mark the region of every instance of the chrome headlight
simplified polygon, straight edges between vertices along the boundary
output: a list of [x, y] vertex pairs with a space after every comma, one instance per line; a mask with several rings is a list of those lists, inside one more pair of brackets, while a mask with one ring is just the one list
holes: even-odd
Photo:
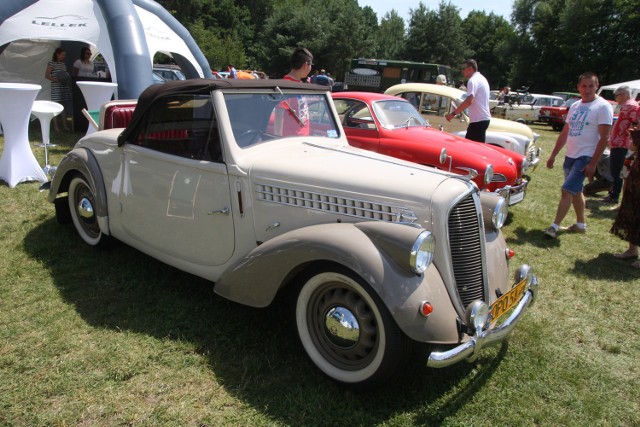
[[489, 316], [489, 306], [484, 302], [480, 300], [477, 300], [469, 304], [465, 312], [465, 319], [467, 325], [473, 328], [474, 333], [478, 331], [482, 331], [488, 326]]
[[[508, 212], [508, 200], [501, 196], [495, 192], [490, 192], [482, 191], [477, 194], [479, 194], [482, 208], [484, 228], [487, 232], [498, 231], [504, 224], [507, 218]], [[503, 188], [505, 189], [509, 186]]]
[[487, 185], [492, 181], [494, 172], [493, 166], [490, 163], [485, 170], [484, 180], [484, 184]]
[[524, 264], [517, 269], [514, 274], [514, 279], [516, 284], [519, 283], [526, 278], [527, 280], [527, 287], [530, 287], [534, 276], [533, 273], [533, 269], [528, 265]]
[[502, 227], [506, 221], [508, 214], [508, 203], [506, 199], [501, 197], [498, 201], [493, 211], [491, 221], [493, 226], [496, 231], [502, 228]]
[[435, 238], [431, 232], [425, 230], [418, 235], [412, 247], [410, 255], [410, 264], [411, 268], [415, 273], [420, 274], [424, 272], [432, 262], [435, 250]]

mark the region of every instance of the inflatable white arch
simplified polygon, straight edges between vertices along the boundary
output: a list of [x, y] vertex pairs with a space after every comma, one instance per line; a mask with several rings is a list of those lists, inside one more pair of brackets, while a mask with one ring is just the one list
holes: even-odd
[[[54, 49], [62, 42], [72, 41], [85, 43], [101, 53], [109, 68], [112, 80], [118, 84], [117, 97], [123, 99], [137, 98], [142, 91], [152, 83], [152, 64], [155, 53], [161, 52], [170, 54], [188, 78], [212, 77], [208, 62], [187, 30], [159, 4], [152, 0], [1, 0], [0, 5], [0, 82], [24, 82], [41, 84], [44, 88], [50, 86], [44, 78], [44, 71]], [[74, 60], [77, 53], [68, 51], [66, 55]]]

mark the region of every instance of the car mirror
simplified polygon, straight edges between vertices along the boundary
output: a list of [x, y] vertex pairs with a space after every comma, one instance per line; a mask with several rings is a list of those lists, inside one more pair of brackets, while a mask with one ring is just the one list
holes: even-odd
[[447, 156], [446, 148], [442, 148], [439, 158], [439, 160], [440, 164], [444, 164], [446, 162]]

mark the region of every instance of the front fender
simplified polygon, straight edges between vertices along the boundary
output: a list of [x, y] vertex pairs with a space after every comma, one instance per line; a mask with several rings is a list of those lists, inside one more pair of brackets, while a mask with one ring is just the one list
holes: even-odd
[[102, 232], [109, 235], [108, 222], [107, 197], [103, 177], [97, 161], [95, 157], [88, 149], [82, 148], [75, 148], [64, 156], [57, 169], [52, 180], [48, 196], [48, 201], [54, 203], [60, 194], [68, 192], [70, 182], [75, 175], [79, 173], [83, 175], [91, 186], [95, 193], [95, 209]]
[[[253, 250], [227, 270], [215, 284], [214, 291], [225, 298], [250, 306], [263, 307], [270, 304], [281, 287], [285, 286], [301, 272], [319, 263], [334, 263], [346, 267], [366, 281], [381, 298], [401, 329], [410, 337], [419, 341], [442, 342], [456, 342], [458, 338], [455, 320], [457, 316], [438, 270], [433, 264], [421, 275], [411, 272], [409, 265], [409, 253], [413, 243], [423, 229], [405, 224], [380, 222], [363, 222], [315, 225], [288, 232], [267, 241]], [[419, 316], [418, 307], [422, 301], [431, 301], [438, 309], [429, 319]]]
[[[391, 273], [394, 281], [412, 280], [417, 276], [408, 270], [408, 254], [414, 240], [423, 229], [402, 224], [376, 222], [377, 229], [373, 229], [364, 223], [343, 223], [314, 225], [285, 233], [267, 241], [239, 260], [224, 273], [216, 284], [215, 291], [220, 295], [243, 304], [258, 307], [267, 306], [272, 300], [280, 287], [284, 285], [292, 273], [310, 263], [325, 261], [337, 263], [348, 268], [363, 278], [380, 294], [384, 293], [384, 284], [392, 278], [384, 275]], [[402, 246], [402, 241], [406, 241], [407, 267], [402, 266], [395, 260], [399, 257], [395, 248]], [[394, 230], [398, 236], [393, 244], [383, 237], [385, 230]]]

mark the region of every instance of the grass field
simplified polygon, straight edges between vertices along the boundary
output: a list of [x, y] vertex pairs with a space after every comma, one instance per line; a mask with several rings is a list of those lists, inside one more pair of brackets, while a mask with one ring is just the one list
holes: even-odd
[[[38, 192], [39, 183], [23, 183], [12, 189], [0, 183], [0, 426], [420, 426], [431, 425], [460, 426], [629, 426], [640, 425], [640, 324], [640, 272], [611, 256], [627, 246], [608, 232], [615, 214], [597, 198], [588, 198], [588, 234], [562, 235], [555, 241], [545, 240], [542, 233], [554, 216], [559, 194], [562, 158], [551, 171], [542, 165], [533, 174], [526, 200], [513, 208], [504, 232], [516, 255], [512, 266], [525, 262], [533, 266], [540, 280], [540, 297], [513, 334], [508, 345], [487, 349], [477, 362], [440, 370], [429, 369], [419, 362], [389, 387], [365, 395], [345, 391], [319, 374], [305, 357], [279, 304], [260, 310], [240, 306], [214, 295], [211, 283], [173, 269], [122, 244], [104, 252], [85, 246], [71, 226], [58, 226], [45, 193]], [[57, 164], [79, 134], [52, 134], [51, 164]], [[545, 162], [557, 134], [542, 126], [533, 127], [540, 133]], [[36, 123], [30, 134], [33, 141], [40, 141]], [[39, 161], [43, 163], [42, 149], [34, 148]], [[575, 220], [571, 212], [564, 226]]]

